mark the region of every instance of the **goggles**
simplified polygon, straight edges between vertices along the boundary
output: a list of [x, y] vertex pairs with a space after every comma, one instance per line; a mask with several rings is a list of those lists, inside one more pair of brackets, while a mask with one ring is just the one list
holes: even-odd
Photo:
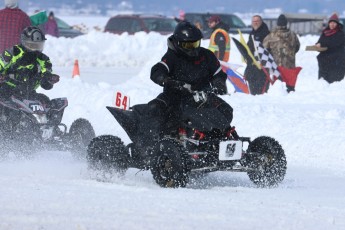
[[29, 41], [25, 41], [23, 44], [25, 48], [26, 48], [31, 51], [37, 51], [42, 52], [44, 47], [44, 43], [45, 43], [44, 41], [36, 42]]
[[200, 45], [201, 41], [199, 40], [192, 42], [180, 42], [180, 46], [184, 49], [194, 49], [200, 47]]

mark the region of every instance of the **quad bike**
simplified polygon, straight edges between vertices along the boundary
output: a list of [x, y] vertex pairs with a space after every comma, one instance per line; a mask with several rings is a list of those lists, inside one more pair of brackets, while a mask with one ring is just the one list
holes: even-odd
[[26, 95], [17, 94], [7, 98], [0, 98], [0, 156], [4, 157], [11, 151], [24, 155], [33, 151], [46, 150], [54, 150], [69, 151], [77, 158], [85, 158], [87, 145], [95, 135], [92, 125], [86, 119], [80, 118], [73, 122], [67, 133], [67, 126], [61, 122], [63, 116], [64, 110], [68, 105], [68, 100], [65, 98], [57, 98], [50, 101], [44, 94], [36, 94], [36, 99], [27, 99]]
[[[113, 107], [106, 107], [127, 133], [132, 142], [126, 146], [120, 138], [112, 135], [102, 135], [94, 138], [90, 143], [87, 150], [88, 167], [92, 170], [97, 170], [108, 173], [124, 174], [129, 167], [137, 168], [141, 170], [151, 170], [155, 182], [163, 187], [184, 187], [189, 181], [189, 177], [195, 173], [201, 175], [216, 171], [229, 171], [246, 172], [253, 183], [260, 187], [269, 187], [276, 186], [284, 179], [287, 163], [283, 148], [275, 139], [267, 136], [260, 136], [251, 141], [249, 137], [239, 137], [234, 128], [230, 126], [222, 113], [208, 103], [208, 98], [215, 96], [213, 92], [195, 91], [182, 101], [178, 109], [172, 108], [166, 113], [173, 114], [178, 111], [176, 115], [172, 116], [166, 121], [162, 121], [160, 116], [153, 116], [154, 112], [148, 104], [135, 105], [128, 111]], [[164, 127], [160, 129], [162, 122]]]

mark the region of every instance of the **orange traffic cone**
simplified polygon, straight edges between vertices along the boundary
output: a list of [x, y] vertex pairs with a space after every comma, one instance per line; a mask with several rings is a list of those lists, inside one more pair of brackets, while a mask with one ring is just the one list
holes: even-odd
[[77, 77], [75, 76], [80, 76], [80, 74], [78, 60], [76, 59], [74, 63], [73, 73], [72, 74], [72, 78]]

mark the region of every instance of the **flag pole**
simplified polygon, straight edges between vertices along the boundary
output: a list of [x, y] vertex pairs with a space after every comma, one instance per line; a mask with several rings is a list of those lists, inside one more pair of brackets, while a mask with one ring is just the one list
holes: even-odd
[[[251, 37], [255, 51], [256, 51], [258, 60], [262, 68], [263, 66], [261, 64], [261, 60], [259, 54], [258, 56], [258, 52], [257, 47], [255, 42], [254, 37], [252, 34]], [[255, 55], [254, 56], [255, 58]]]
[[261, 64], [260, 66], [252, 53], [250, 49], [246, 43], [242, 34], [240, 30], [238, 28], [238, 32], [240, 36], [240, 42], [244, 47], [246, 49], [247, 53], [252, 60], [254, 65], [259, 69], [261, 69]]
[[[266, 68], [263, 65], [262, 67], [261, 60], [261, 59], [258, 53], [257, 46], [255, 42], [254, 37], [252, 34], [251, 37], [254, 47], [255, 51], [256, 51], [258, 60], [260, 64], [261, 68], [265, 74], [267, 79], [265, 80], [267, 80], [271, 83], [272, 83], [268, 72]], [[266, 86], [266, 83], [265, 84]]]

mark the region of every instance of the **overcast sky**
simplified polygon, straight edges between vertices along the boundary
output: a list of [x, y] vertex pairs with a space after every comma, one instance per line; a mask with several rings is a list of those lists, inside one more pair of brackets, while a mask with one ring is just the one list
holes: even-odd
[[121, 11], [125, 10], [130, 11], [154, 13], [161, 13], [169, 15], [177, 15], [180, 9], [190, 12], [209, 12], [238, 13], [261, 13], [267, 10], [278, 9], [284, 12], [296, 13], [301, 12], [331, 14], [336, 11], [341, 15], [345, 15], [345, 1], [341, 0], [307, 0], [303, 1], [297, 0], [281, 0], [277, 1], [273, 0], [263, 0], [259, 1], [245, 0], [240, 1], [230, 0], [209, 0], [201, 2], [198, 0], [176, 0], [172, 1], [168, 0], [151, 0], [147, 1], [139, 0], [130, 0], [126, 1], [116, 0], [76, 0], [72, 1], [68, 0], [61, 0], [57, 1], [53, 0], [42, 0], [28, 1], [20, 0], [21, 7], [26, 10], [39, 9], [64, 8], [66, 13], [70, 12], [66, 8], [74, 8], [76, 9], [87, 8], [89, 12], [103, 14], [103, 15], [111, 13], [115, 11]]

